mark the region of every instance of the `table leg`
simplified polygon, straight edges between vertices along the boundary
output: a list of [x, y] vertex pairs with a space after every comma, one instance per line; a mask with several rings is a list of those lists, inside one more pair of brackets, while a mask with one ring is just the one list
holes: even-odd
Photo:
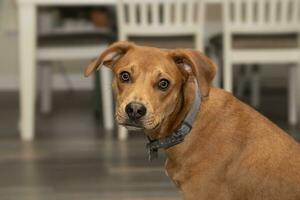
[[297, 124], [298, 121], [297, 116], [297, 85], [298, 65], [291, 65], [293, 66], [289, 66], [288, 86], [288, 119], [289, 125], [293, 126]]
[[36, 67], [36, 9], [33, 5], [29, 4], [25, 4], [20, 6], [19, 13], [19, 30], [20, 34], [19, 39], [19, 49], [20, 83], [20, 131], [22, 140], [33, 140], [34, 136], [35, 116], [35, 97]]
[[103, 117], [104, 119], [104, 126], [105, 130], [112, 130], [114, 126], [114, 119], [113, 115], [114, 111], [113, 106], [113, 101], [111, 83], [112, 85], [111, 75], [112, 77], [110, 69], [105, 68], [101, 68], [101, 79], [102, 103], [103, 107], [102, 107], [104, 115]]
[[52, 108], [52, 70], [53, 66], [50, 63], [46, 62], [40, 62], [39, 68], [41, 69], [41, 79], [40, 86], [41, 84], [40, 99], [40, 106], [41, 112], [45, 114], [49, 114], [51, 112]]

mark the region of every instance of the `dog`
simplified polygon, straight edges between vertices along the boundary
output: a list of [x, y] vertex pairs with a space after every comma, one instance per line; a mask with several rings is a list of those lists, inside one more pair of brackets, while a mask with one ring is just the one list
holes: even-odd
[[[119, 41], [110, 46], [93, 62], [86, 67], [85, 76], [89, 75], [100, 66], [104, 65], [113, 71], [113, 89], [116, 100], [116, 119], [118, 123], [129, 128], [143, 130], [150, 140], [150, 152], [154, 155], [161, 146], [165, 151], [167, 158], [165, 165], [166, 172], [181, 192], [183, 199], [188, 200], [300, 200], [300, 145], [290, 136], [266, 118], [247, 105], [240, 101], [231, 94], [221, 89], [210, 86], [216, 72], [216, 67], [211, 60], [200, 52], [190, 49], [164, 49], [141, 46], [125, 41]], [[187, 121], [187, 115], [194, 115]]]

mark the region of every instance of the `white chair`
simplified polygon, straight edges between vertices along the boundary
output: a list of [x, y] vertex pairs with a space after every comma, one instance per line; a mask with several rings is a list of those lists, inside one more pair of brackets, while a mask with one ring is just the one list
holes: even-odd
[[[196, 49], [203, 51], [204, 41], [203, 43], [204, 17], [205, 16], [204, 9], [204, 0], [119, 0], [117, 7], [118, 18], [119, 40], [127, 40], [131, 37], [160, 37], [164, 36], [168, 37], [177, 36], [194, 36], [195, 41], [194, 45]], [[127, 130], [123, 127], [119, 127], [118, 137], [122, 140], [126, 139], [128, 136]]]
[[[41, 110], [43, 113], [47, 113], [51, 111], [52, 99], [52, 87], [51, 89], [52, 81], [52, 67], [49, 63], [71, 60], [91, 60], [96, 58], [100, 54], [98, 53], [102, 51], [109, 45], [105, 43], [101, 45], [97, 44], [85, 46], [81, 46], [61, 47], [42, 47], [38, 48], [37, 55], [37, 59], [40, 63], [41, 67]], [[109, 70], [104, 67], [101, 71], [101, 84], [102, 98], [102, 107], [104, 115], [104, 128], [107, 130], [112, 130], [114, 126], [113, 112], [113, 108], [112, 101], [113, 103], [111, 88], [107, 88], [111, 85], [111, 75]]]
[[[300, 65], [300, 0], [227, 0], [223, 2], [223, 21], [224, 35], [223, 40], [224, 48], [223, 52], [224, 70], [224, 89], [231, 92], [233, 88], [233, 64], [267, 64], [271, 63], [280, 64], [287, 64], [289, 72], [288, 93], [288, 114], [288, 120], [291, 125], [297, 124], [297, 102], [296, 83], [299, 76], [297, 69]], [[293, 34], [297, 37], [288, 45], [284, 45], [281, 47], [278, 43], [280, 37], [286, 37], [287, 34]], [[248, 49], [246, 43], [243, 47], [243, 41], [236, 47], [235, 35], [239, 37], [248, 36], [252, 37], [248, 43]], [[256, 99], [258, 95], [258, 85], [252, 87], [256, 89]], [[257, 40], [252, 38], [262, 36], [263, 39]], [[259, 82], [252, 80], [255, 85]]]

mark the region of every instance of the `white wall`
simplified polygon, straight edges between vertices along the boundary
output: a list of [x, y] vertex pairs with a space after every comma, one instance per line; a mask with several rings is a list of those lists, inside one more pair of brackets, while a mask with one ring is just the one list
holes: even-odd
[[[0, 91], [7, 90], [18, 90], [18, 36], [17, 11], [17, 6], [14, 0], [0, 0]], [[72, 61], [63, 63], [68, 73], [68, 77], [74, 87], [78, 89], [88, 89], [92, 88], [92, 83], [90, 79], [83, 79], [83, 75], [82, 69], [86, 63], [86, 61], [78, 62], [73, 62]], [[53, 88], [58, 89], [66, 89], [67, 87], [66, 82], [63, 77], [63, 76], [59, 71], [57, 66], [54, 66], [54, 75]]]
[[18, 43], [17, 39], [18, 39], [16, 31], [17, 31], [17, 19], [16, 21], [17, 13], [16, 6], [14, 1], [8, 0], [1, 0], [0, 3], [0, 89], [14, 89], [17, 85], [17, 79], [16, 79], [18, 71], [17, 67], [18, 65]]
[[17, 29], [17, 22], [16, 17], [17, 15], [15, 6], [11, 0], [1, 0], [0, 3], [0, 64], [1, 62], [0, 70], [0, 74], [11, 75], [15, 75], [17, 72], [17, 44], [18, 46], [17, 37], [16, 31]]

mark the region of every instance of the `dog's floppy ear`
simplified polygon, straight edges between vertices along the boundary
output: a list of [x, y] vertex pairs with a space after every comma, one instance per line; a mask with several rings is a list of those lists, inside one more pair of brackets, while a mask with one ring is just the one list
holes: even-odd
[[120, 42], [116, 42], [108, 47], [102, 54], [100, 54], [98, 58], [87, 66], [85, 69], [84, 74], [86, 77], [88, 76], [95, 70], [100, 66], [104, 65], [111, 68], [116, 62], [119, 59], [131, 48], [132, 48], [134, 44], [129, 42], [123, 41], [118, 41]]
[[201, 93], [204, 97], [209, 95], [210, 84], [214, 77], [216, 73], [216, 65], [207, 57], [201, 53], [195, 50], [191, 49], [174, 49], [176, 50], [172, 50], [170, 54], [172, 58], [175, 62], [178, 67], [182, 70], [189, 75], [194, 75], [197, 80]]

